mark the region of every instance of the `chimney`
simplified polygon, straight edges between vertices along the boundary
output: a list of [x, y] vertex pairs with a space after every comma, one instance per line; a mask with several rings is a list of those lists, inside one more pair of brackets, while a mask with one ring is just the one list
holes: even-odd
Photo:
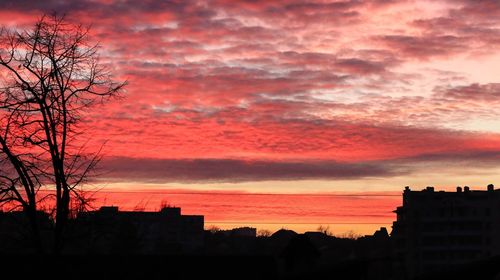
[[434, 192], [434, 187], [429, 186], [425, 189], [430, 192]]
[[469, 192], [470, 190], [471, 189], [467, 186], [464, 186], [464, 192]]
[[490, 191], [494, 191], [494, 185], [493, 184], [489, 184], [487, 187], [487, 190]]
[[457, 186], [456, 191], [457, 189], [457, 193], [461, 193], [462, 192], [462, 188], [459, 186]]

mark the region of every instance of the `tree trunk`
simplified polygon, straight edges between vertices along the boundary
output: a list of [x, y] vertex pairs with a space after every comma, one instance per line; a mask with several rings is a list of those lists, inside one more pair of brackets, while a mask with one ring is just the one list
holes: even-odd
[[31, 236], [36, 253], [40, 254], [44, 254], [45, 252], [42, 240], [38, 216], [37, 215], [37, 210], [32, 207], [28, 207], [30, 208], [25, 209], [24, 213], [25, 213], [29, 221], [31, 228]]

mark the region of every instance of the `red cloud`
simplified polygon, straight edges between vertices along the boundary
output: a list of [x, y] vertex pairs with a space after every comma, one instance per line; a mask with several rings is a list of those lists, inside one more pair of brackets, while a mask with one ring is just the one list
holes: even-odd
[[90, 124], [99, 131], [108, 131], [101, 137], [110, 139], [108, 150], [110, 155], [119, 155], [131, 157], [163, 158], [246, 158], [280, 160], [288, 159], [299, 160], [317, 159], [354, 162], [359, 161], [396, 159], [428, 154], [451, 153], [475, 151], [481, 152], [496, 151], [499, 139], [497, 135], [478, 134], [445, 130], [398, 126], [379, 126], [350, 123], [337, 120], [293, 119], [283, 118], [283, 112], [279, 112], [280, 117], [272, 115], [272, 109], [257, 111], [242, 108], [233, 110], [216, 112], [192, 111], [176, 111], [156, 113], [156, 117], [143, 118], [139, 117], [118, 117], [114, 119], [101, 119]]
[[[499, 11], [497, 5], [482, 1], [477, 5], [470, 1], [463, 1], [434, 18], [420, 18], [414, 14], [408, 14], [409, 21], [376, 29], [371, 21], [386, 16], [381, 7], [408, 5], [403, 1], [209, 1], [207, 5], [194, 1], [46, 1], [42, 4], [35, 1], [9, 1], [0, 3], [1, 23], [25, 26], [42, 12], [53, 11], [68, 12], [68, 18], [94, 24], [93, 34], [102, 44], [102, 58], [120, 78], [129, 80], [126, 98], [87, 113], [87, 127], [92, 129], [94, 142], [101, 143], [108, 139], [106, 154], [136, 160], [143, 157], [151, 162], [169, 160], [165, 164], [176, 170], [171, 164], [177, 160], [180, 165], [200, 170], [192, 176], [196, 179], [240, 180], [247, 171], [254, 180], [261, 178], [281, 179], [299, 174], [297, 167], [308, 171], [300, 177], [309, 178], [342, 177], [374, 175], [389, 176], [401, 171], [387, 167], [383, 162], [380, 166], [364, 165], [368, 162], [451, 155], [495, 153], [498, 146], [498, 135], [456, 131], [443, 129], [473, 116], [496, 116], [494, 110], [485, 108], [498, 97], [498, 84], [475, 84], [456, 86], [453, 80], [438, 81], [420, 96], [406, 96], [406, 92], [416, 90], [415, 81], [420, 73], [397, 72], [408, 64], [436, 58], [442, 59], [471, 52], [471, 46], [494, 55], [498, 32], [498, 17], [480, 18], [481, 11], [493, 15]], [[207, 159], [216, 161], [221, 170], [216, 170], [213, 176], [202, 172]], [[222, 169], [227, 168], [228, 160], [237, 160], [234, 178]], [[329, 169], [319, 169], [317, 162], [324, 163]], [[262, 165], [246, 165], [255, 161]]]

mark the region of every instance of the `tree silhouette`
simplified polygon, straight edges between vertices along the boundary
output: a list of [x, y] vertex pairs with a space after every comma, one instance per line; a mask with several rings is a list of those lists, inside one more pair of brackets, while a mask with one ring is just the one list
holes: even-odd
[[[55, 14], [41, 17], [31, 30], [18, 31], [2, 28], [0, 34], [0, 203], [15, 207], [20, 207], [26, 214], [30, 221], [36, 246], [39, 251], [44, 250], [36, 218], [41, 203], [49, 199], [54, 202], [54, 241], [52, 250], [56, 253], [61, 251], [65, 226], [69, 218], [71, 206], [76, 204], [83, 205], [87, 202], [82, 186], [100, 158], [99, 153], [87, 153], [81, 137], [83, 133], [77, 127], [84, 111], [118, 94], [126, 84], [114, 82], [111, 74], [100, 61], [98, 55], [99, 45], [90, 43], [88, 26], [72, 24]], [[46, 189], [51, 192], [39, 192]]]

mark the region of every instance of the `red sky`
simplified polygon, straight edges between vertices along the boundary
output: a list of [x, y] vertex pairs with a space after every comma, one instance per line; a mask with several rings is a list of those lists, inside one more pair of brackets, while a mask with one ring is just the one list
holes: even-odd
[[[218, 216], [213, 203], [221, 200], [197, 195], [155, 195], [156, 204], [165, 198], [192, 214], [206, 214], [209, 221], [266, 223], [300, 230], [314, 229], [319, 221], [340, 232], [350, 229], [366, 234], [380, 225], [387, 225], [394, 218], [390, 212], [400, 201], [390, 196], [383, 202], [361, 197], [352, 202], [341, 196], [335, 203], [314, 196], [294, 198], [297, 204], [279, 202], [253, 198], [251, 203], [235, 202], [246, 197], [243, 193], [353, 193], [380, 192], [399, 193], [406, 184], [419, 189], [431, 184], [442, 189], [464, 184], [483, 189], [487, 183], [500, 183], [500, 113], [497, 108], [500, 102], [500, 2], [487, 0], [396, 1], [307, 1], [291, 0], [269, 1], [152, 1], [115, 0], [49, 1], [6, 0], [0, 2], [0, 24], [25, 29], [44, 12], [66, 13], [70, 21], [92, 24], [93, 39], [100, 42], [102, 61], [113, 68], [117, 79], [128, 80], [129, 84], [122, 98], [88, 113], [85, 125], [91, 128], [92, 144], [106, 143], [101, 167], [104, 171], [97, 184], [104, 191], [135, 191], [122, 196], [106, 194], [108, 204], [114, 201], [130, 207], [140, 204], [148, 194], [134, 192], [184, 190], [239, 193], [226, 216]], [[335, 223], [343, 220], [339, 206], [346, 202], [358, 205], [349, 211], [351, 228]], [[310, 228], [287, 223], [290, 217], [310, 217]], [[269, 216], [268, 203], [281, 211]], [[322, 210], [309, 215], [318, 204]], [[361, 223], [376, 223], [369, 229]], [[369, 214], [366, 205], [373, 205]]]

